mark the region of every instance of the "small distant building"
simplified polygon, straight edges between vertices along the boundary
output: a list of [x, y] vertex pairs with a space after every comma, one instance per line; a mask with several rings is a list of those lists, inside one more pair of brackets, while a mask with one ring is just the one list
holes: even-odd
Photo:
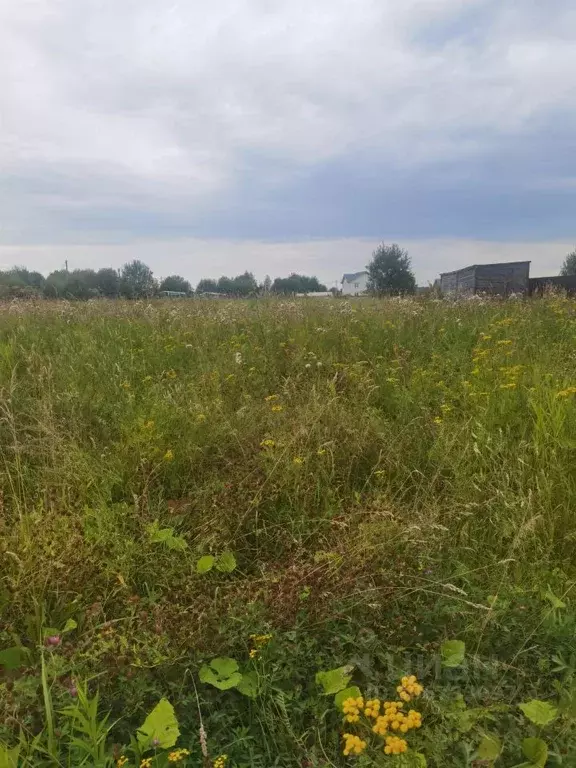
[[333, 298], [333, 293], [330, 291], [322, 291], [320, 292], [297, 293], [296, 296], [298, 298]]
[[530, 261], [520, 261], [478, 265], [474, 265], [440, 275], [440, 285], [441, 291], [444, 295], [465, 296], [480, 294], [507, 296], [511, 294], [524, 294], [529, 292], [529, 279]]
[[343, 296], [353, 296], [365, 294], [368, 289], [369, 272], [365, 271], [344, 274], [342, 280], [342, 287], [341, 291]]
[[165, 298], [187, 298], [188, 294], [182, 291], [176, 291], [164, 290], [159, 292], [160, 297]]

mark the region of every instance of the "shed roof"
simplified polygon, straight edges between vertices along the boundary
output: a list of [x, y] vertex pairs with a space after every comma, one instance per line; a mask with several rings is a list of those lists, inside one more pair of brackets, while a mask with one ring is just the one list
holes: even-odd
[[511, 262], [500, 262], [485, 264], [475, 264], [471, 265], [455, 270], [450, 271], [448, 272], [440, 273], [441, 277], [454, 274], [468, 270], [473, 269], [480, 267], [498, 267], [507, 266], [526, 265], [530, 265], [531, 261], [513, 261]]

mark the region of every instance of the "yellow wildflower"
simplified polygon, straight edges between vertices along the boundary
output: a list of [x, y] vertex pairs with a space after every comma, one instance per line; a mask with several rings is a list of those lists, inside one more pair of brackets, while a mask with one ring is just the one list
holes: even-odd
[[364, 707], [364, 700], [361, 696], [356, 698], [352, 697], [349, 698], [344, 701], [342, 707], [345, 718], [347, 722], [358, 722], [360, 712]]
[[128, 390], [131, 388], [131, 385], [129, 381], [125, 380], [120, 385], [123, 389]]
[[271, 449], [275, 447], [276, 443], [273, 439], [268, 438], [263, 440], [260, 443], [260, 447], [267, 449]]
[[116, 764], [117, 768], [121, 768], [128, 763], [128, 759], [126, 756], [122, 755], [116, 760]]
[[259, 653], [259, 650], [255, 648], [252, 648], [249, 653], [250, 660], [251, 659], [253, 659], [257, 657]]
[[152, 764], [152, 757], [147, 757], [149, 758], [142, 759], [140, 763], [140, 768], [151, 768]]
[[164, 461], [169, 462], [173, 461], [174, 457], [174, 452], [170, 449], [168, 449], [165, 453], [163, 459]]
[[202, 423], [206, 421], [207, 418], [205, 414], [203, 413], [199, 413], [196, 418], [196, 420], [198, 423]]
[[297, 456], [293, 458], [293, 463], [296, 465], [302, 465], [304, 460], [303, 459], [302, 457], [298, 456]]
[[366, 701], [366, 707], [363, 714], [367, 717], [378, 718], [379, 714], [381, 703], [379, 699], [375, 699]]
[[326, 454], [326, 449], [325, 449], [322, 448], [317, 450], [317, 454], [318, 456], [322, 456]]
[[498, 340], [497, 343], [498, 346], [507, 346], [512, 344], [513, 343], [512, 340], [508, 339], [504, 339], [502, 340]]
[[166, 378], [171, 379], [173, 379], [177, 377], [177, 374], [175, 370], [173, 369], [171, 369], [166, 372]]
[[443, 423], [443, 419], [441, 417], [437, 416], [433, 419], [433, 420], [436, 425], [440, 425]]
[[182, 759], [190, 754], [189, 750], [185, 749], [179, 749], [173, 751], [168, 754], [168, 761], [173, 763], [181, 761]]
[[358, 736], [349, 733], [345, 733], [343, 736], [345, 742], [343, 752], [345, 756], [352, 754], [358, 755], [362, 753], [366, 747], [366, 741], [361, 740]]
[[213, 762], [213, 768], [224, 768], [226, 763], [228, 759], [228, 755], [224, 754], [216, 758]]
[[256, 647], [262, 647], [267, 644], [272, 640], [273, 634], [265, 634], [261, 635], [255, 634], [251, 634], [250, 638]]
[[422, 714], [414, 710], [410, 710], [407, 716], [407, 723], [410, 728], [421, 728]]
[[387, 754], [391, 754], [395, 755], [400, 754], [406, 752], [408, 747], [407, 743], [404, 739], [394, 736], [387, 736], [386, 739], [386, 745], [384, 748], [384, 752]]
[[402, 677], [400, 685], [396, 689], [399, 695], [402, 700], [408, 702], [414, 697], [418, 697], [424, 690], [422, 685], [417, 680], [416, 676], [412, 675], [413, 676], [406, 676]]
[[279, 412], [283, 411], [283, 406], [279, 404], [276, 404], [271, 407], [271, 411], [275, 413], [279, 413]]
[[376, 722], [372, 729], [375, 734], [382, 736], [386, 735], [390, 724], [390, 719], [386, 716], [379, 716], [376, 720]]
[[272, 394], [265, 397], [265, 401], [267, 402], [271, 402], [279, 398], [277, 394]]
[[500, 385], [500, 389], [505, 390], [511, 390], [516, 389], [518, 383], [514, 382], [508, 382], [510, 383]]

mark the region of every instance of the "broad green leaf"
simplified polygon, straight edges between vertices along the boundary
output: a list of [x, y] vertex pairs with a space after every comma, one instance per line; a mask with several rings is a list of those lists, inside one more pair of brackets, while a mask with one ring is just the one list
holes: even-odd
[[62, 631], [62, 634], [64, 634], [74, 630], [77, 628], [77, 622], [73, 619], [69, 618], [66, 622]]
[[160, 529], [157, 520], [150, 524], [147, 529], [150, 543], [159, 543], [163, 544], [169, 549], [179, 551], [186, 549], [188, 545], [185, 539], [174, 534], [174, 529], [170, 527]]
[[242, 694], [250, 698], [256, 698], [258, 694], [258, 675], [253, 671], [242, 675], [240, 682], [236, 686], [237, 690]]
[[335, 694], [344, 689], [350, 681], [353, 667], [349, 665], [324, 672], [323, 671], [317, 672], [315, 679], [317, 684], [321, 686], [325, 695], [330, 695]]
[[167, 538], [173, 534], [173, 528], [159, 528], [158, 520], [156, 520], [147, 526], [147, 531], [150, 542], [155, 543], [161, 543], [165, 542]]
[[480, 760], [488, 760], [493, 761], [497, 759], [500, 754], [502, 749], [502, 745], [499, 737], [493, 734], [485, 734], [480, 743], [477, 752], [477, 758]]
[[524, 756], [528, 758], [533, 766], [537, 766], [539, 768], [544, 768], [548, 757], [548, 748], [545, 742], [537, 738], [525, 738], [522, 743], [522, 749]]
[[344, 701], [349, 698], [357, 698], [361, 696], [361, 692], [360, 688], [356, 686], [345, 688], [345, 689], [337, 693], [334, 700], [336, 707], [340, 710], [342, 710], [343, 704]]
[[61, 631], [57, 628], [53, 627], [44, 627], [42, 630], [42, 638], [45, 639], [49, 637], [55, 636], [59, 636]]
[[443, 642], [440, 648], [442, 659], [442, 666], [449, 668], [460, 666], [464, 660], [465, 654], [465, 644], [463, 641], [455, 640], [448, 640]]
[[172, 535], [166, 539], [165, 544], [170, 550], [177, 551], [182, 551], [187, 549], [188, 545], [187, 541], [183, 537], [177, 536]]
[[425, 757], [422, 753], [414, 753], [413, 757], [414, 757], [417, 762], [416, 763], [419, 768], [427, 768], [427, 761]]
[[237, 565], [236, 559], [234, 555], [231, 551], [225, 551], [216, 559], [216, 569], [221, 572], [226, 573], [231, 573], [236, 569]]
[[242, 675], [238, 670], [238, 665], [235, 660], [227, 657], [219, 657], [214, 659], [207, 665], [203, 665], [199, 671], [199, 678], [201, 682], [211, 685], [221, 690], [227, 690], [231, 688], [237, 687], [242, 680]]
[[2, 667], [6, 670], [14, 670], [19, 668], [23, 663], [26, 650], [19, 646], [14, 646], [0, 651], [0, 667]]
[[533, 723], [540, 726], [545, 726], [552, 722], [557, 716], [558, 712], [557, 708], [546, 702], [534, 699], [529, 702], [520, 704], [519, 707], [527, 718]]
[[556, 596], [551, 589], [549, 585], [548, 588], [543, 594], [544, 598], [548, 600], [551, 604], [554, 610], [565, 609], [566, 607], [566, 603]]
[[209, 555], [205, 555], [198, 560], [196, 564], [196, 573], [203, 574], [209, 572], [213, 568], [215, 560], [213, 556]]
[[140, 749], [146, 749], [153, 745], [153, 744], [163, 749], [168, 749], [175, 745], [180, 733], [176, 716], [173, 707], [167, 699], [162, 698], [156, 706], [150, 713], [145, 720], [142, 726], [138, 730], [137, 738]]

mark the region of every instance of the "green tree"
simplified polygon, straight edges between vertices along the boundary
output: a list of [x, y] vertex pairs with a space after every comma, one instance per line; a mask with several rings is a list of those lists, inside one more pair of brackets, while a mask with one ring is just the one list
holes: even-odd
[[49, 298], [66, 298], [68, 294], [68, 290], [69, 273], [65, 270], [56, 270], [49, 274], [45, 282], [43, 290], [45, 296]]
[[196, 293], [214, 293], [218, 292], [218, 284], [216, 280], [210, 279], [201, 279], [196, 288]]
[[43, 290], [46, 297], [53, 298], [76, 299], [85, 300], [99, 295], [96, 283], [96, 273], [90, 269], [85, 270], [76, 270], [69, 272], [66, 270], [57, 270], [51, 273], [46, 280]]
[[398, 295], [415, 293], [416, 288], [416, 282], [414, 274], [411, 268], [411, 261], [407, 251], [396, 244], [388, 245], [381, 243], [373, 253], [371, 262], [367, 267], [369, 275], [369, 291], [379, 295]]
[[262, 284], [260, 288], [262, 293], [266, 294], [270, 293], [272, 286], [272, 281], [269, 275], [266, 275]]
[[567, 255], [562, 266], [560, 274], [563, 276], [576, 275], [576, 248], [572, 252]]
[[232, 281], [232, 293], [237, 296], [244, 297], [249, 296], [256, 293], [258, 289], [257, 281], [251, 272], [246, 271], [242, 274], [235, 277]]
[[326, 292], [326, 286], [320, 283], [316, 276], [311, 277], [292, 273], [286, 278], [276, 278], [272, 285], [272, 292], [279, 294], [307, 293], [316, 292]]
[[166, 291], [183, 292], [188, 294], [192, 293], [192, 289], [190, 283], [184, 278], [178, 275], [172, 275], [163, 279], [160, 284], [159, 289], [161, 291]]
[[13, 296], [32, 297], [37, 295], [42, 291], [45, 281], [44, 276], [38, 272], [30, 272], [27, 268], [18, 266], [10, 269], [4, 272], [0, 272], [0, 286], [3, 288], [1, 292], [3, 296]]
[[121, 294], [127, 298], [135, 299], [148, 298], [155, 294], [157, 286], [151, 269], [138, 259], [124, 265], [121, 270]]
[[109, 298], [117, 298], [120, 293], [120, 276], [117, 270], [110, 268], [100, 268], [96, 275], [96, 284], [100, 295]]
[[221, 276], [218, 281], [216, 291], [220, 293], [228, 295], [233, 293], [234, 284], [233, 279], [226, 276]]

